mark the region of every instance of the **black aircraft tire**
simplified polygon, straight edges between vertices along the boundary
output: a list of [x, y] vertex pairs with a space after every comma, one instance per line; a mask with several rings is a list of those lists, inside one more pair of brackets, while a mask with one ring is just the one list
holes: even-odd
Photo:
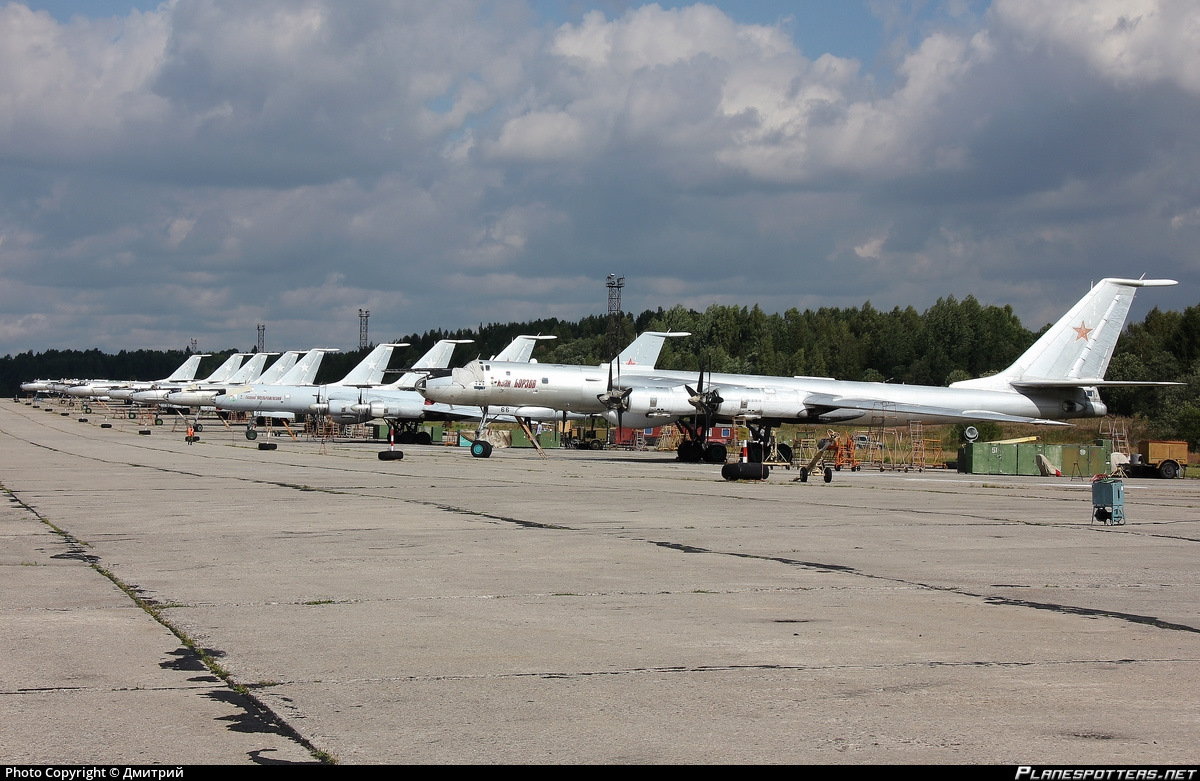
[[131, 420], [136, 418], [136, 413], [132, 411], [131, 411], [127, 413], [127, 415], [128, 419], [132, 419]]
[[139, 430], [138, 434], [141, 435], [148, 436], [151, 434], [151, 430], [147, 429], [141, 429], [143, 430]]
[[153, 423], [155, 426], [159, 426], [163, 425], [163, 419], [160, 417], [155, 417]]
[[257, 444], [260, 451], [272, 450], [276, 450], [278, 446], [277, 443], [271, 442], [262, 442]]
[[110, 423], [101, 423], [100, 426], [102, 428], [112, 428], [112, 424]]
[[88, 418], [84, 417], [79, 417], [78, 422], [84, 423], [88, 423]]
[[793, 452], [791, 446], [784, 444], [779, 444], [777, 448], [779, 455], [782, 459], [790, 464], [793, 459]]
[[396, 460], [402, 460], [404, 455], [402, 450], [388, 450], [386, 451], [379, 451], [378, 456], [379, 460], [385, 461]]
[[197, 423], [193, 426], [195, 432], [199, 433], [203, 431], [203, 425], [199, 423]]
[[245, 433], [245, 439], [252, 441], [257, 439], [258, 433], [256, 430], [248, 429]]
[[471, 455], [476, 458], [486, 458], [490, 457], [492, 450], [491, 444], [485, 441], [480, 440], [472, 443], [471, 448], [470, 446]]
[[806, 467], [800, 467], [800, 482], [805, 483], [808, 481], [809, 473], [809, 469]]
[[832, 481], [833, 471], [830, 467], [826, 467], [824, 471], [824, 482], [829, 483]]
[[704, 459], [707, 463], [716, 464], [724, 464], [727, 460], [727, 451], [724, 445], [716, 444], [710, 444], [704, 451]]
[[416, 444], [421, 445], [432, 445], [433, 443], [431, 434], [426, 431], [420, 431], [416, 436]]
[[725, 464], [722, 468], [721, 473], [723, 478], [728, 481], [745, 480], [765, 480], [769, 477], [770, 467], [761, 463], [749, 463], [735, 462]]

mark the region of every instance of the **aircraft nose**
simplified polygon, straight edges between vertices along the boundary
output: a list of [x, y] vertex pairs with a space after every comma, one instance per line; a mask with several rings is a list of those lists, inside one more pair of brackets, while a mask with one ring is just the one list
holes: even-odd
[[437, 402], [450, 404], [461, 403], [467, 389], [449, 377], [430, 377], [418, 381], [417, 390], [427, 399]]

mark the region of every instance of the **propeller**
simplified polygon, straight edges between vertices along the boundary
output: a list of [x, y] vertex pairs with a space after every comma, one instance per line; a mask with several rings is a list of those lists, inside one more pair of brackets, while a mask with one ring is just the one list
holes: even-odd
[[705, 413], [709, 418], [713, 415], [724, 400], [716, 389], [711, 387], [706, 391], [704, 387], [704, 371], [700, 370], [698, 381], [695, 389], [688, 385], [684, 386], [689, 394], [689, 403], [698, 410]]
[[[613, 361], [609, 361], [609, 366], [607, 387], [605, 392], [597, 395], [598, 400], [608, 409], [617, 413], [618, 438], [623, 427], [622, 422], [623, 412], [629, 409], [628, 398], [632, 392], [632, 388], [619, 389], [614, 386], [613, 375]], [[619, 366], [618, 362], [617, 386], [620, 386]]]
[[[712, 418], [718, 408], [724, 401], [717, 390], [711, 387], [705, 391], [704, 382], [704, 370], [701, 368], [695, 390], [690, 386], [684, 385], [685, 389], [689, 394], [689, 403], [704, 415], [704, 425], [701, 437], [701, 442], [707, 441], [708, 433], [712, 426]], [[710, 376], [710, 387], [711, 385], [711, 371]]]

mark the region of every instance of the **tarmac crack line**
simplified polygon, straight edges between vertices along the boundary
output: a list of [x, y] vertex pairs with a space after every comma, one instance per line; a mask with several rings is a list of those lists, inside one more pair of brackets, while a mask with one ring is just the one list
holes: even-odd
[[1189, 625], [1165, 621], [1156, 617], [1116, 611], [1054, 603], [1046, 603], [982, 594], [951, 586], [940, 586], [869, 573], [848, 566], [805, 561], [783, 557], [711, 550], [652, 540], [643, 540], [659, 546], [676, 549], [689, 554], [703, 553], [774, 562], [823, 573], [842, 573], [899, 584], [909, 587], [955, 594], [982, 600], [988, 604], [1030, 608], [1095, 618], [1104, 617], [1167, 630], [1200, 633], [1200, 629]]
[[[213, 650], [200, 647], [182, 630], [172, 624], [163, 614], [159, 606], [139, 595], [136, 589], [125, 583], [114, 573], [100, 565], [99, 558], [84, 552], [86, 544], [67, 531], [55, 525], [0, 482], [0, 488], [32, 515], [65, 541], [69, 550], [65, 557], [79, 559], [96, 572], [110, 581], [147, 614], [170, 632], [181, 642], [200, 658], [205, 667], [231, 690], [245, 700], [238, 705], [249, 716], [255, 717], [272, 726], [282, 734], [302, 745], [317, 759], [323, 763], [331, 764], [335, 761], [331, 756], [317, 747], [284, 719], [252, 693], [246, 686], [237, 683], [229, 673], [215, 660]], [[212, 686], [203, 688], [211, 691]], [[194, 687], [182, 687], [186, 690]]]
[[828, 672], [870, 670], [930, 669], [943, 668], [1015, 668], [1108, 665], [1143, 665], [1197, 663], [1200, 659], [1162, 659], [1095, 658], [1091, 659], [1070, 659], [1046, 661], [1007, 661], [985, 660], [945, 661], [938, 660], [875, 664], [747, 664], [660, 666], [602, 670], [546, 671], [478, 674], [435, 674], [343, 679], [324, 677], [310, 681], [302, 680], [276, 681], [255, 685], [254, 688], [265, 690], [280, 686], [301, 686], [311, 683], [334, 683], [340, 685], [355, 685], [389, 683], [488, 680], [537, 679], [580, 679], [592, 677], [641, 675], [740, 672], [751, 671]]

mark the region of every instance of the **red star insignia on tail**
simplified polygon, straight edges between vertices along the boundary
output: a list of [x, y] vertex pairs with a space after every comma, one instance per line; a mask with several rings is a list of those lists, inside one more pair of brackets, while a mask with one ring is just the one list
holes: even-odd
[[1071, 328], [1077, 333], [1076, 340], [1077, 341], [1081, 339], [1086, 340], [1093, 329], [1086, 327], [1085, 321], [1081, 320], [1080, 326]]

